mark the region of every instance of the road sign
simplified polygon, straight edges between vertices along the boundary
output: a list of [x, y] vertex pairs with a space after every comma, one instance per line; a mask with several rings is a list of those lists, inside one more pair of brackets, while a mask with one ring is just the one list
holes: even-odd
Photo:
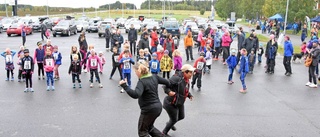
[[15, 0], [9, 0], [8, 4], [11, 6], [15, 5]]
[[231, 18], [229, 18], [233, 21], [236, 21], [235, 15], [237, 14], [235, 12], [231, 12]]

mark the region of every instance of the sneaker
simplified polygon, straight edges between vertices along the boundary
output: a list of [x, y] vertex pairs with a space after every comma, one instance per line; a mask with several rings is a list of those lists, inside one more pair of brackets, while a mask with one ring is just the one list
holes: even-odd
[[79, 84], [79, 88], [82, 88], [82, 86], [80, 82]]
[[55, 91], [55, 87], [53, 85], [51, 88], [51, 91]]
[[18, 82], [21, 82], [21, 79], [18, 79]]
[[229, 86], [230, 85], [234, 83], [233, 81], [228, 81]]
[[226, 65], [226, 62], [223, 62], [223, 65]]
[[33, 88], [30, 88], [29, 91], [34, 92]]
[[317, 88], [317, 85], [312, 83], [308, 86], [311, 88]]
[[84, 69], [84, 73], [87, 73], [87, 71], [88, 70]]
[[309, 82], [308, 82], [304, 85], [307, 86], [309, 86], [313, 83]]
[[103, 88], [103, 85], [101, 84], [100, 83], [99, 88]]
[[14, 77], [13, 78], [12, 76], [11, 81], [14, 81]]
[[6, 78], [5, 81], [9, 81], [9, 78]]
[[24, 92], [28, 92], [29, 91], [28, 88], [25, 88]]
[[244, 93], [246, 93], [246, 89], [240, 89], [240, 93], [246, 94]]
[[90, 86], [90, 88], [93, 88], [93, 83], [91, 83]]
[[42, 79], [40, 78], [42, 77], [38, 76], [38, 80]]
[[124, 89], [122, 88], [120, 92], [120, 93], [124, 93]]
[[47, 89], [45, 90], [49, 91], [50, 90], [50, 86], [47, 86]]
[[42, 79], [45, 80], [45, 76], [42, 76]]
[[76, 85], [74, 83], [73, 86], [74, 90], [76, 87]]

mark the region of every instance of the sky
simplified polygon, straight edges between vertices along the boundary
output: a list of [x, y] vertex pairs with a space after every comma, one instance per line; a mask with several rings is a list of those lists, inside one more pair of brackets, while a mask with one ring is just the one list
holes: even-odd
[[[146, 0], [18, 0], [18, 3], [23, 4], [27, 4], [35, 6], [40, 6], [47, 5], [47, 1], [48, 1], [48, 5], [52, 7], [71, 7], [75, 8], [84, 7], [97, 7], [101, 5], [112, 3], [114, 3], [117, 1], [119, 1], [125, 3], [132, 3], [136, 5], [138, 9], [139, 8], [140, 8], [141, 3]], [[9, 1], [14, 1], [12, 0], [0, 0], [0, 3], [6, 3], [4, 2], [9, 3]]]

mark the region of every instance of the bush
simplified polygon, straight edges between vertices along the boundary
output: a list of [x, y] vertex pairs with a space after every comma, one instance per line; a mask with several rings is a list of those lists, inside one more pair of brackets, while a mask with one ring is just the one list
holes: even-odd
[[204, 15], [205, 11], [206, 10], [202, 9], [200, 11], [200, 15]]

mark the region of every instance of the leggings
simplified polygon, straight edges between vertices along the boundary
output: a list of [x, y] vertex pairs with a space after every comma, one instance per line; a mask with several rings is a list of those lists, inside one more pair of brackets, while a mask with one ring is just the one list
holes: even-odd
[[[29, 72], [28, 71], [25, 75], [26, 79], [26, 88], [30, 88], [28, 87], [32, 88], [32, 74]], [[30, 84], [29, 85], [29, 83], [30, 83]]]
[[37, 63], [38, 67], [38, 75], [40, 78], [40, 71], [42, 74], [43, 77], [44, 75], [44, 70], [43, 66], [44, 68], [43, 63]]
[[95, 75], [96, 79], [100, 85], [100, 80], [98, 70], [96, 69], [90, 69], [90, 82], [93, 83], [93, 75]]
[[18, 79], [24, 78], [23, 79], [26, 77], [24, 76], [26, 75], [22, 74], [22, 70], [19, 70], [18, 73]]
[[316, 66], [311, 66], [313, 65], [309, 66], [309, 72], [308, 70], [309, 74], [309, 82], [312, 83], [313, 82], [316, 86], [317, 84], [317, 80], [315, 72]]
[[168, 80], [170, 76], [170, 71], [163, 71], [163, 78], [165, 78], [166, 73], [167, 75]]
[[79, 84], [80, 82], [81, 84], [80, 75], [78, 74], [74, 74], [73, 72], [72, 77], [72, 82], [75, 83], [76, 78]]
[[26, 38], [26, 36], [22, 36], [22, 45], [25, 46]]
[[106, 48], [109, 49], [110, 45], [110, 38], [105, 38], [106, 40]]
[[170, 119], [167, 123], [164, 129], [163, 128], [163, 133], [166, 134], [167, 134], [172, 127], [179, 121], [183, 119], [184, 119], [185, 116], [184, 105], [178, 107], [173, 105], [169, 102], [167, 98], [164, 99], [163, 107], [167, 112]]
[[213, 56], [217, 59], [218, 59], [220, 52], [220, 47], [215, 47]]
[[59, 78], [59, 66], [61, 65], [55, 65], [54, 74], [56, 75], [53, 77]]
[[10, 71], [11, 73], [11, 75], [13, 79], [13, 73], [14, 75], [13, 70], [7, 70], [7, 78], [11, 77], [10, 76]]
[[121, 66], [113, 66], [113, 68], [110, 75], [110, 78], [113, 77], [114, 73], [115, 73], [116, 69], [118, 69], [120, 76], [121, 79], [123, 79], [122, 73], [120, 67]]
[[229, 57], [230, 51], [230, 47], [222, 47], [223, 53], [223, 62], [225, 62], [225, 60]]
[[46, 72], [47, 81], [45, 82], [47, 82], [47, 86], [50, 86], [50, 82], [52, 87], [53, 86], [54, 86], [53, 72]]

